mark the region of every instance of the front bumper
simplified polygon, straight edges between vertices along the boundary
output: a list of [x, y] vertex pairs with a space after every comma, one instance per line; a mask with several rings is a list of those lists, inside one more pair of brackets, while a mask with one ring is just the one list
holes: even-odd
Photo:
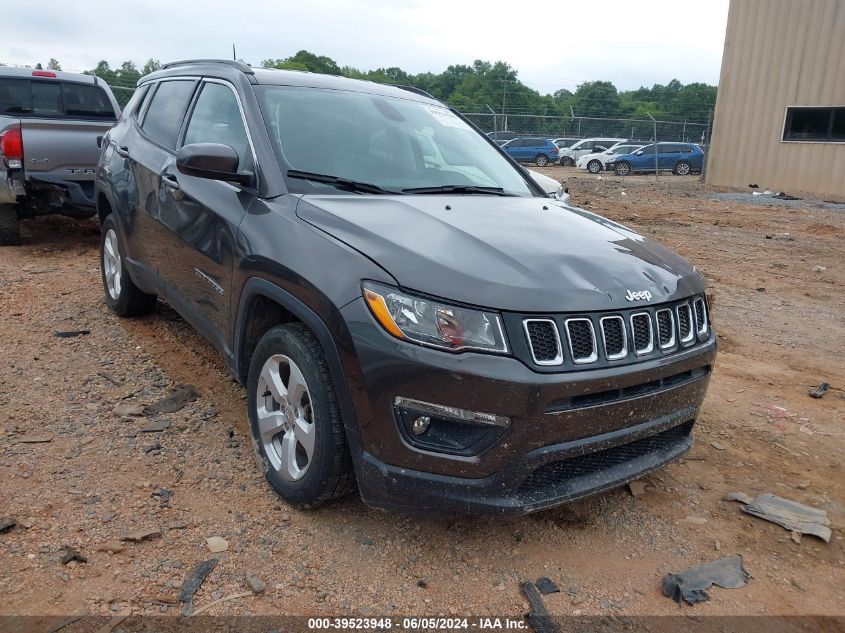
[[[561, 373], [537, 373], [515, 358], [473, 353], [449, 354], [396, 340], [380, 330], [361, 299], [342, 308], [352, 339], [353, 353], [345, 356], [344, 363], [358, 422], [351, 442], [361, 496], [369, 505], [408, 512], [461, 514], [472, 513], [526, 513], [621, 485], [682, 455], [692, 444], [692, 428], [705, 394], [716, 351], [715, 336], [683, 352], [630, 365]], [[396, 396], [511, 418], [510, 429], [479, 455], [447, 454], [414, 446], [400, 429], [394, 406]]]

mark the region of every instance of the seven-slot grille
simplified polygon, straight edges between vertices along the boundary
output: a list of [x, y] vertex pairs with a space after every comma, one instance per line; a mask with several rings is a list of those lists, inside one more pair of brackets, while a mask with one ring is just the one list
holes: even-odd
[[588, 318], [575, 318], [566, 320], [566, 331], [572, 360], [577, 364], [590, 363], [595, 361], [597, 357], [596, 341], [592, 323]]
[[550, 368], [566, 366], [573, 368], [579, 365], [616, 363], [625, 364], [649, 357], [656, 353], [667, 354], [682, 350], [704, 340], [709, 333], [709, 321], [704, 296], [698, 296], [682, 302], [620, 310], [610, 314], [554, 315], [522, 318], [522, 322], [532, 363]]
[[555, 322], [550, 319], [527, 319], [523, 322], [534, 362], [540, 365], [560, 365], [563, 359], [559, 336]]
[[615, 360], [623, 358], [627, 355], [627, 338], [624, 319], [620, 316], [610, 316], [601, 318], [602, 331], [605, 353], [608, 360]]

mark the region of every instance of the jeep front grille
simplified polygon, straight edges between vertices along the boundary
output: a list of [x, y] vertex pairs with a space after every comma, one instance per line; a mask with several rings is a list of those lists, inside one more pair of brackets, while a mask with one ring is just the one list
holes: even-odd
[[696, 330], [699, 335], [706, 334], [708, 325], [707, 320], [706, 306], [703, 298], [699, 297], [694, 300], [694, 306], [696, 325]]
[[575, 318], [566, 320], [566, 332], [572, 359], [577, 364], [592, 363], [598, 359], [595, 334], [592, 323], [589, 318]]
[[609, 316], [601, 318], [601, 323], [605, 354], [608, 360], [617, 360], [627, 357], [627, 335], [624, 320], [621, 316]]
[[695, 333], [692, 324], [692, 311], [690, 306], [687, 302], [677, 306], [677, 313], [679, 326], [680, 340], [683, 344], [686, 344], [693, 340]]
[[560, 340], [555, 322], [550, 319], [526, 319], [523, 324], [528, 340], [533, 360], [536, 364], [545, 366], [562, 364], [563, 359], [562, 351]]
[[631, 315], [631, 324], [634, 346], [634, 350], [637, 355], [642, 355], [650, 353], [654, 349], [653, 338], [653, 330], [650, 315], [645, 312], [642, 312]]
[[675, 334], [674, 319], [672, 310], [668, 308], [664, 308], [656, 311], [657, 333], [659, 345], [661, 349], [668, 349], [674, 346], [676, 338]]

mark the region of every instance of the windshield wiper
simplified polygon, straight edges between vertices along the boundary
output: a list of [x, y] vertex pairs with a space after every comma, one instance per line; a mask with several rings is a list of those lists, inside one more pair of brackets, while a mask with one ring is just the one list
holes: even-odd
[[378, 194], [399, 194], [402, 192], [387, 190], [373, 184], [330, 175], [291, 169], [287, 171], [287, 176], [292, 178], [305, 179], [333, 185], [337, 188], [356, 192]]
[[508, 196], [512, 195], [505, 192], [503, 188], [498, 187], [467, 185], [444, 185], [442, 186], [434, 186], [410, 188], [401, 189], [403, 193], [414, 194], [438, 194], [443, 193], [474, 194]]

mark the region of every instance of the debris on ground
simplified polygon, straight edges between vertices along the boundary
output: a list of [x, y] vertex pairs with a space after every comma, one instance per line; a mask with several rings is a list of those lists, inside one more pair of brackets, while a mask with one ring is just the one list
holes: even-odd
[[790, 200], [794, 201], [797, 200], [801, 200], [802, 198], [790, 195], [783, 192], [780, 192], [772, 196], [774, 199], [785, 200], [789, 201]]
[[143, 415], [144, 410], [144, 406], [139, 404], [120, 403], [113, 409], [113, 413], [121, 417], [139, 416]]
[[210, 603], [205, 605], [192, 614], [193, 616], [197, 616], [215, 606], [218, 604], [250, 596], [250, 592], [245, 592], [222, 597]]
[[809, 396], [817, 399], [823, 397], [828, 390], [830, 386], [828, 382], [822, 382], [819, 386], [814, 388], [809, 391]]
[[154, 415], [170, 413], [174, 413], [182, 409], [189, 402], [195, 401], [198, 396], [198, 390], [192, 385], [177, 385], [172, 389], [170, 393], [153, 404], [144, 408], [144, 415]]
[[747, 513], [777, 524], [791, 531], [815, 536], [829, 543], [832, 533], [829, 519], [826, 511], [783, 498], [770, 493], [761, 494], [753, 498], [741, 492], [733, 492], [726, 495], [726, 500], [739, 502], [743, 504], [742, 509]]
[[190, 615], [193, 610], [193, 597], [207, 577], [218, 563], [219, 559], [212, 558], [202, 562], [190, 572], [184, 581], [182, 587], [178, 600], [183, 606], [182, 615]]
[[751, 577], [742, 565], [742, 558], [739, 554], [694, 567], [677, 574], [669, 574], [662, 579], [662, 588], [664, 595], [679, 603], [683, 600], [689, 604], [693, 604], [704, 601], [710, 600], [706, 590], [715, 585], [727, 589], [743, 587]]
[[17, 521], [9, 517], [0, 517], [0, 534], [10, 530], [17, 525]]
[[547, 577], [542, 577], [537, 580], [535, 584], [537, 588], [541, 593], [545, 595], [559, 592], [560, 590], [558, 586], [551, 579]]
[[788, 233], [776, 233], [772, 234], [766, 234], [765, 237], [766, 239], [783, 241], [794, 241], [795, 238]]
[[88, 563], [87, 558], [74, 548], [66, 545], [63, 549], [63, 554], [61, 558], [61, 564], [66, 565], [72, 561], [77, 561], [81, 563]]
[[101, 544], [97, 547], [97, 551], [101, 551], [111, 553], [117, 553], [122, 552], [125, 548], [120, 542], [111, 540]]
[[228, 541], [220, 537], [216, 536], [213, 536], [206, 539], [206, 543], [208, 548], [211, 553], [217, 553], [224, 552], [228, 550], [229, 545]]
[[544, 604], [541, 596], [536, 585], [529, 580], [521, 584], [521, 589], [530, 606], [530, 610], [526, 617], [529, 626], [537, 633], [557, 633], [558, 629], [552, 620]]
[[157, 528], [140, 528], [123, 534], [120, 538], [121, 540], [139, 542], [155, 536], [160, 536], [160, 530]]
[[639, 497], [644, 495], [646, 490], [645, 482], [639, 481], [633, 481], [628, 483], [628, 487], [630, 494], [634, 497]]
[[151, 497], [156, 498], [160, 500], [162, 504], [167, 504], [174, 493], [170, 490], [165, 488], [160, 488], [151, 493]]
[[717, 441], [711, 441], [711, 446], [717, 450], [722, 451], [726, 450], [726, 448], [724, 445]]
[[41, 434], [27, 434], [16, 439], [17, 443], [31, 444], [42, 443], [50, 443], [53, 439], [53, 434], [49, 433], [45, 433]]
[[140, 430], [141, 433], [152, 433], [161, 432], [168, 429], [171, 424], [171, 420], [154, 420], [150, 421], [147, 421], [144, 425]]
[[71, 338], [90, 334], [90, 330], [75, 330], [71, 331], [62, 331], [54, 332], [54, 337], [59, 338]]
[[264, 592], [266, 588], [266, 583], [256, 576], [248, 573], [245, 577], [245, 581], [247, 585], [253, 594], [259, 594]]

